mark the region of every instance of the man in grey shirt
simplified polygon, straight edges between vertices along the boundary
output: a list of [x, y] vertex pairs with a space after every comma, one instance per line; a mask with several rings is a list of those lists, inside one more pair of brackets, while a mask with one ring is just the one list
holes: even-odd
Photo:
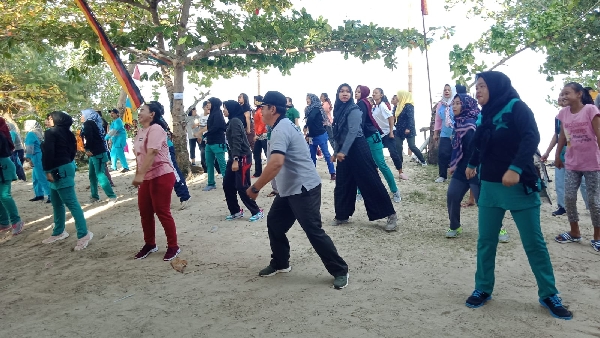
[[272, 128], [270, 148], [270, 156], [261, 176], [246, 192], [254, 200], [261, 189], [271, 180], [275, 179], [279, 193], [275, 198], [267, 217], [267, 226], [272, 253], [270, 265], [260, 271], [259, 275], [265, 277], [284, 272], [290, 272], [292, 268], [289, 264], [290, 248], [286, 234], [293, 224], [297, 220], [328, 271], [334, 278], [333, 286], [337, 289], [342, 289], [348, 285], [348, 267], [344, 260], [340, 257], [331, 239], [322, 228], [320, 209], [321, 203], [321, 180], [312, 161], [303, 135], [286, 116], [286, 99], [284, 95], [275, 91], [268, 91], [264, 97], [262, 113], [264, 122]]

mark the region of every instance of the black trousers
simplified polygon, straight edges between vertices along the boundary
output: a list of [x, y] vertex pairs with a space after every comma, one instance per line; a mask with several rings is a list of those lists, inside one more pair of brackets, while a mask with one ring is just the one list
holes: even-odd
[[399, 154], [397, 150], [395, 138], [390, 138], [388, 134], [382, 137], [382, 139], [383, 147], [388, 149], [391, 158], [393, 162], [395, 167], [398, 171], [402, 169], [402, 157], [400, 152]]
[[[206, 161], [205, 152], [206, 144], [204, 141], [199, 144], [199, 148], [201, 153], [201, 165], [205, 174], [207, 171]], [[220, 167], [216, 158], [214, 162], [214, 167], [217, 173], [220, 174], [221, 174]]]
[[197, 138], [188, 139], [188, 140], [190, 151], [190, 158], [191, 160], [195, 160], [195, 155], [196, 146], [197, 144], [200, 150], [200, 144], [201, 143]]
[[276, 269], [284, 269], [289, 267], [290, 247], [286, 234], [297, 219], [314, 249], [321, 259], [325, 267], [332, 276], [345, 276], [348, 272], [348, 267], [345, 261], [340, 257], [332, 240], [322, 228], [320, 208], [321, 204], [321, 185], [309, 190], [302, 188], [302, 193], [286, 197], [276, 196], [267, 217], [267, 227], [272, 252], [270, 265]]
[[402, 157], [403, 151], [403, 146], [404, 140], [406, 140], [409, 148], [421, 163], [425, 162], [424, 155], [423, 157], [422, 153], [416, 145], [414, 136], [410, 137], [406, 137], [400, 133], [397, 129], [395, 132], [395, 139], [397, 152], [400, 154], [401, 164], [402, 169], [403, 155]]
[[448, 213], [450, 224], [450, 229], [455, 230], [461, 226], [460, 219], [461, 203], [466, 193], [471, 189], [473, 193], [476, 203], [479, 197], [480, 187], [478, 184], [467, 181], [457, 180], [459, 179], [452, 178], [448, 187], [447, 194], [447, 205]]
[[384, 218], [393, 215], [395, 212], [389, 195], [381, 180], [367, 142], [363, 136], [355, 139], [343, 162], [338, 162], [336, 169], [336, 183], [334, 191], [335, 218], [342, 221], [347, 220], [355, 211], [357, 188], [360, 189], [364, 202], [369, 220], [372, 221]]
[[254, 164], [255, 168], [255, 172], [253, 176], [258, 177], [262, 175], [262, 157], [261, 155], [263, 151], [266, 157], [267, 155], [267, 141], [266, 139], [264, 140], [256, 140], [255, 143], [253, 150]]
[[452, 147], [451, 138], [447, 137], [441, 137], [439, 142], [438, 153], [439, 176], [447, 180], [447, 174], [451, 158], [452, 152]]
[[247, 157], [243, 155], [238, 161], [239, 168], [237, 172], [232, 171], [233, 159], [229, 159], [227, 163], [225, 175], [223, 181], [223, 188], [225, 195], [226, 201], [230, 214], [236, 214], [241, 210], [237, 197], [238, 194], [243, 203], [248, 209], [252, 215], [256, 215], [260, 210], [256, 202], [247, 195], [246, 191], [251, 185], [250, 178], [251, 180], [250, 174], [251, 164], [247, 162]]

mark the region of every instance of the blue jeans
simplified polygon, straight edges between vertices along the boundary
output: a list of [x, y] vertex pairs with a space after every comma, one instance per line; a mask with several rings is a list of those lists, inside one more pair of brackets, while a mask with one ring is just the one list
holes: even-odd
[[320, 147], [323, 154], [326, 160], [330, 174], [335, 174], [335, 169], [334, 165], [331, 161], [331, 156], [329, 152], [328, 145], [328, 136], [327, 131], [321, 135], [312, 138], [312, 144], [309, 145], [310, 152], [313, 162], [316, 167], [317, 156], [316, 158], [317, 148]]
[[[559, 207], [565, 208], [565, 175], [566, 169], [561, 169], [555, 168], [555, 186], [557, 198], [557, 203]], [[588, 202], [587, 190], [584, 176], [582, 178], [580, 188], [580, 192], [585, 203], [586, 209], [589, 209]]]

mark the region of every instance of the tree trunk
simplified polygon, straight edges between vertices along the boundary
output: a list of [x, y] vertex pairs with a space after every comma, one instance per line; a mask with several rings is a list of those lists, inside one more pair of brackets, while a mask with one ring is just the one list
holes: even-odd
[[437, 111], [436, 113], [436, 108], [437, 104], [432, 107], [432, 111], [430, 125], [430, 135], [428, 147], [427, 158], [427, 162], [430, 164], [438, 164], [438, 147], [439, 143], [435, 141], [433, 136], [434, 134], [435, 118]]
[[[191, 170], [190, 168], [189, 155], [187, 147], [186, 116], [183, 105], [183, 99], [172, 96], [172, 107], [171, 111], [173, 124], [173, 139], [172, 139], [175, 149], [177, 163], [184, 177], [187, 177]], [[174, 93], [184, 93], [184, 88], [183, 84], [184, 76], [184, 64], [180, 61], [175, 61], [174, 66], [173, 89]]]

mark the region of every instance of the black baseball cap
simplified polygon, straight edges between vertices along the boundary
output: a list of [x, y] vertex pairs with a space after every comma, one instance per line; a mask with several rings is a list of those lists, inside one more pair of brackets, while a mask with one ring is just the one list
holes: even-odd
[[287, 103], [287, 100], [285, 96], [281, 93], [277, 91], [268, 91], [265, 95], [263, 99], [263, 105], [271, 105], [273, 106], [285, 108]]

